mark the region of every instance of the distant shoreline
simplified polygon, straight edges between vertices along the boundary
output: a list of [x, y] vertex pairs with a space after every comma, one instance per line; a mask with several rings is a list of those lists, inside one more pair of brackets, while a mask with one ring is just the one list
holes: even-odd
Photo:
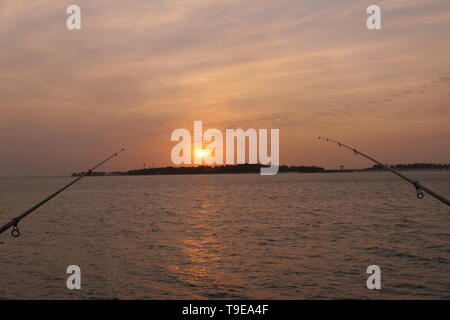
[[[243, 164], [241, 165], [207, 166], [185, 167], [171, 167], [171, 166], [159, 168], [145, 168], [125, 171], [123, 172], [92, 172], [91, 176], [136, 176], [159, 175], [184, 175], [207, 174], [259, 174], [261, 167], [267, 167], [259, 164]], [[313, 166], [288, 166], [284, 165], [279, 167], [279, 174], [286, 173], [340, 173], [363, 172], [382, 172], [387, 170], [379, 165], [375, 165], [371, 167], [360, 169], [325, 169], [321, 167]], [[392, 165], [391, 167], [400, 171], [450, 171], [450, 164], [414, 163], [416, 164], [402, 164]], [[75, 177], [80, 176], [86, 172], [74, 172], [71, 176]]]
[[[299, 174], [318, 173], [326, 174], [329, 173], [352, 173], [356, 172], [363, 173], [372, 173], [389, 172], [386, 170], [370, 170], [366, 168], [362, 169], [347, 169], [343, 170], [335, 169], [326, 169], [320, 172], [282, 172], [278, 174], [290, 174], [301, 173]], [[61, 175], [47, 176], [43, 175], [35, 176], [31, 175], [27, 176], [0, 176], [0, 179], [20, 179], [43, 178], [58, 178], [77, 177], [81, 174], [79, 173], [68, 175]], [[121, 174], [118, 174], [114, 172], [93, 172], [92, 176], [99, 177], [107, 177], [130, 176], [146, 176], [144, 175], [129, 175], [125, 173]], [[214, 175], [225, 174], [229, 175], [234, 174], [260, 174], [253, 172], [247, 172], [245, 173], [200, 173], [192, 174], [194, 173], [178, 174], [177, 173], [171, 174], [151, 174], [154, 175], [194, 175], [209, 174]], [[404, 172], [433, 172], [450, 171], [450, 169], [436, 169], [433, 168], [429, 169], [409, 169], [397, 170]]]

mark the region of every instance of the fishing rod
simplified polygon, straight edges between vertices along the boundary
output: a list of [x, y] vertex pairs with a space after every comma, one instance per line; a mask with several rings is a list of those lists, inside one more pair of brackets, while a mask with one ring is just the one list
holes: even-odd
[[23, 219], [34, 211], [59, 194], [83, 178], [91, 175], [94, 170], [118, 155], [120, 152], [126, 151], [123, 149], [115, 153], [81, 175], [71, 182], [49, 196], [29, 209], [18, 216], [14, 218], [9, 222], [0, 228], [0, 234], [12, 227], [11, 235], [16, 238], [20, 236], [20, 232], [18, 227], [18, 223]]
[[360, 155], [383, 167], [406, 181], [411, 184], [416, 188], [417, 194], [417, 199], [423, 199], [424, 195], [423, 191], [427, 193], [450, 207], [450, 200], [438, 194], [425, 186], [421, 183], [413, 180], [402, 174], [396, 170], [361, 152], [338, 141], [331, 139], [323, 137], [317, 137], [320, 139], [326, 140], [326, 141], [335, 143], [341, 147], [344, 147], [354, 152], [355, 155]]

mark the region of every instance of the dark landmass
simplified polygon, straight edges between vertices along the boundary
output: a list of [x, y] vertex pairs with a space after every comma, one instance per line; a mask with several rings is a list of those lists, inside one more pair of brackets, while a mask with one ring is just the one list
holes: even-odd
[[[450, 164], [444, 164], [422, 163], [415, 163], [413, 164], [401, 164], [391, 165], [390, 167], [394, 169], [399, 171], [404, 170], [450, 170]], [[365, 169], [366, 170], [370, 171], [377, 170], [387, 170], [381, 166], [377, 164], [369, 168]]]
[[[120, 176], [143, 175], [169, 175], [192, 174], [227, 174], [250, 173], [260, 173], [260, 169], [267, 166], [256, 164], [242, 164], [240, 165], [206, 166], [184, 167], [173, 167], [171, 166], [159, 168], [147, 168], [125, 171], [127, 172], [92, 172], [91, 176]], [[347, 172], [360, 172], [383, 171], [387, 171], [382, 166], [378, 165], [363, 169], [354, 169], [326, 170], [322, 167], [310, 166], [291, 166], [283, 165], [279, 167], [279, 173], [324, 173]], [[450, 164], [414, 163], [416, 164], [402, 164], [392, 165], [391, 167], [399, 171], [410, 170], [450, 170]], [[78, 173], [73, 173], [72, 176], [80, 176], [85, 172], [80, 172]]]
[[[183, 167], [176, 167], [150, 168], [146, 168], [134, 170], [130, 170], [126, 172], [114, 172], [110, 173], [100, 172], [94, 172], [90, 175], [95, 176], [118, 175], [160, 175], [183, 174], [220, 174], [253, 173], [260, 173], [260, 169], [263, 167], [269, 167], [258, 164], [242, 164], [240, 165], [207, 166]], [[279, 167], [279, 173], [293, 172], [304, 173], [324, 172], [324, 168], [312, 166], [288, 166], [284, 165]], [[83, 174], [83, 172], [73, 173], [72, 176], [79, 176]]]
[[[127, 175], [143, 175], [166, 174], [214, 174], [237, 173], [260, 173], [260, 169], [263, 167], [268, 167], [258, 164], [244, 164], [240, 165], [234, 165], [212, 166], [183, 167], [150, 168], [146, 169], [132, 170], [127, 172]], [[324, 168], [310, 166], [312, 167], [300, 166], [280, 166], [278, 172], [296, 172], [309, 173], [320, 172], [324, 170]]]

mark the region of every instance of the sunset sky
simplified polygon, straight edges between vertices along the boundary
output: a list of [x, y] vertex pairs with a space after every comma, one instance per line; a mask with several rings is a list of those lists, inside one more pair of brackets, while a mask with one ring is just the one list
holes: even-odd
[[[171, 165], [170, 152], [175, 143], [170, 142], [171, 131], [178, 128], [192, 129], [194, 120], [202, 120], [205, 128], [280, 128], [280, 158], [283, 165], [316, 165], [335, 169], [341, 164], [348, 168], [372, 166], [369, 162], [333, 145], [317, 140], [318, 135], [338, 139], [388, 163], [450, 162], [450, 0], [387, 0], [383, 1], [325, 0], [77, 0], [65, 1], [43, 0], [5, 0], [0, 2], [0, 176], [63, 175], [85, 169], [123, 146], [128, 151], [106, 166], [103, 170], [123, 170], [141, 168], [143, 164], [158, 166]], [[369, 31], [366, 26], [366, 7], [376, 3], [382, 8], [382, 30]], [[73, 3], [82, 8], [82, 30], [67, 30], [66, 25], [66, 7]]]

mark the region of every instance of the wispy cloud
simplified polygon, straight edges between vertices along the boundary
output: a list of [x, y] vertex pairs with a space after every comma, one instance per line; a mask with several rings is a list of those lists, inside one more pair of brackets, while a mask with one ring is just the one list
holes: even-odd
[[[95, 149], [109, 150], [123, 144], [131, 146], [130, 156], [120, 164], [121, 170], [152, 159], [155, 163], [170, 164], [170, 131], [181, 126], [191, 126], [193, 120], [204, 120], [205, 125], [221, 127], [228, 125], [275, 127], [282, 129], [282, 145], [291, 146], [298, 141], [294, 137], [315, 137], [319, 131], [332, 130], [345, 133], [348, 139], [359, 139], [360, 133], [352, 123], [376, 130], [376, 122], [387, 126], [396, 121], [399, 135], [405, 135], [412, 125], [419, 123], [413, 134], [425, 134], [425, 123], [435, 120], [435, 125], [426, 131], [441, 135], [448, 127], [444, 123], [448, 114], [441, 111], [448, 99], [449, 41], [443, 41], [450, 25], [449, 4], [446, 0], [418, 1], [389, 0], [379, 2], [383, 10], [383, 31], [369, 31], [365, 26], [365, 9], [372, 1], [240, 0], [95, 1], [79, 0], [83, 16], [82, 31], [70, 31], [65, 28], [66, 8], [72, 1], [17, 0], [0, 2], [0, 42], [4, 50], [0, 50], [0, 109], [1, 147], [12, 149], [11, 156], [2, 158], [0, 175], [17, 174], [30, 167], [30, 174], [67, 173], [65, 163], [72, 165], [69, 151], [64, 155], [69, 140], [71, 149], [81, 151], [87, 160], [96, 158]], [[284, 161], [297, 163], [298, 149], [283, 148]], [[43, 164], [35, 168], [15, 159], [32, 156]], [[441, 161], [450, 158], [438, 147], [430, 156]], [[317, 154], [314, 159], [321, 165], [332, 166], [334, 162]], [[57, 152], [60, 162], [47, 163]], [[411, 109], [404, 121], [398, 117]], [[302, 153], [315, 151], [306, 146]]]

